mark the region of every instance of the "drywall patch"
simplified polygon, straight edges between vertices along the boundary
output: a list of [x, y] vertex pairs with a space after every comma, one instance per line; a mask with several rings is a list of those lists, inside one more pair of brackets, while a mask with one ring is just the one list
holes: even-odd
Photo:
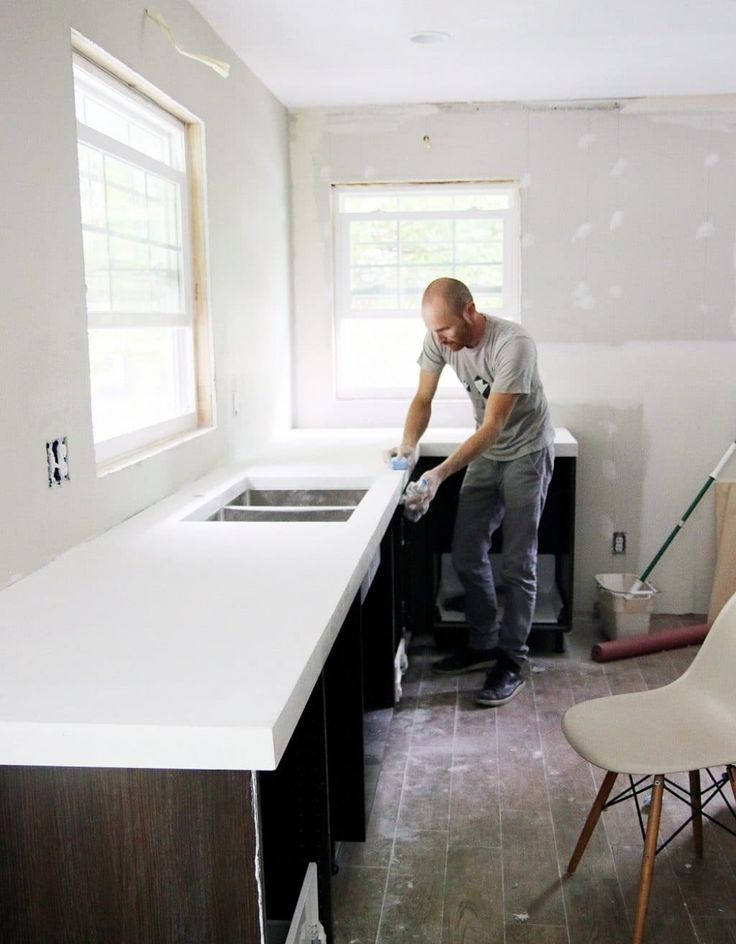
[[720, 159], [720, 155], [717, 153], [710, 153], [704, 160], [704, 166], [708, 169], [715, 167], [719, 163]]
[[610, 172], [610, 176], [614, 177], [618, 177], [622, 176], [626, 169], [627, 165], [627, 161], [623, 158], [618, 158], [612, 167]]
[[583, 310], [591, 310], [595, 305], [595, 299], [590, 290], [588, 283], [584, 282], [580, 282], [573, 290], [572, 295], [575, 306]]
[[579, 139], [577, 143], [578, 148], [582, 150], [587, 150], [592, 146], [596, 139], [595, 133], [589, 132], [585, 132]]
[[586, 221], [578, 227], [573, 235], [572, 239], [573, 243], [575, 241], [587, 239], [590, 235], [592, 231], [592, 224]]
[[698, 240], [707, 239], [711, 238], [715, 232], [715, 225], [710, 221], [704, 221], [697, 229], [695, 238]]
[[609, 227], [610, 232], [620, 228], [623, 225], [624, 213], [622, 210], [615, 210], [612, 215], [610, 220]]
[[601, 468], [602, 474], [604, 478], [610, 481], [615, 481], [617, 478], [617, 471], [615, 463], [610, 459], [605, 459], [602, 463]]

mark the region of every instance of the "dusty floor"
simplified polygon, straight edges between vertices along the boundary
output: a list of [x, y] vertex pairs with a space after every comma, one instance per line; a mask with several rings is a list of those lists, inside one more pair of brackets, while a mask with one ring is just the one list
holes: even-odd
[[[366, 843], [342, 845], [339, 855], [340, 871], [334, 880], [336, 944], [533, 944], [624, 944], [629, 940], [641, 855], [641, 839], [634, 808], [625, 802], [604, 813], [575, 877], [560, 879], [603, 774], [583, 761], [566, 745], [559, 719], [570, 704], [596, 696], [656, 687], [677, 678], [693, 658], [697, 649], [682, 649], [600, 665], [588, 658], [595, 628], [583, 622], [570, 634], [565, 655], [534, 651], [526, 688], [509, 704], [499, 709], [477, 709], [472, 698], [483, 679], [483, 672], [449, 679], [432, 675], [428, 667], [438, 653], [429, 645], [413, 647], [401, 705], [385, 721], [385, 740], [380, 738], [382, 718], [375, 718], [377, 739], [385, 744]], [[694, 857], [690, 830], [685, 830], [657, 857], [645, 944], [736, 944], [736, 838], [706, 822], [704, 860]], [[681, 822], [686, 808], [667, 797], [662, 827]], [[729, 817], [722, 801], [717, 797], [710, 812]], [[659, 625], [676, 626], [678, 619], [658, 617]]]

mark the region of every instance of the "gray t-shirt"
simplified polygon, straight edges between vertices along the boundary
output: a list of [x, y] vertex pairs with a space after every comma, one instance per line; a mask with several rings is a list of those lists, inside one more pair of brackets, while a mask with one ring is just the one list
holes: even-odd
[[554, 442], [554, 430], [550, 422], [548, 406], [537, 368], [537, 353], [534, 341], [519, 324], [504, 319], [483, 315], [487, 322], [484, 338], [475, 348], [464, 348], [456, 353], [436, 342], [431, 332], [426, 332], [422, 352], [417, 362], [422, 370], [439, 374], [447, 363], [452, 367], [471, 399], [477, 428], [482, 424], [487, 400], [491, 392], [520, 394], [497, 442], [484, 453], [490, 459], [508, 461], [539, 450]]

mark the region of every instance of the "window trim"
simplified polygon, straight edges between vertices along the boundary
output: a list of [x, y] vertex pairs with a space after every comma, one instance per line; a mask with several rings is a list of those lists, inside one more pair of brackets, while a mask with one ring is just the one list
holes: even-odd
[[[342, 322], [346, 320], [380, 318], [417, 318], [419, 313], [406, 309], [368, 309], [364, 312], [351, 311], [344, 315], [346, 301], [350, 296], [350, 264], [349, 221], [355, 219], [418, 218], [409, 211], [388, 214], [380, 211], [365, 213], [341, 213], [339, 207], [340, 193], [347, 189], [378, 191], [382, 189], [391, 193], [407, 192], [418, 195], [423, 188], [435, 194], [440, 186], [452, 186], [454, 190], [501, 189], [512, 194], [512, 203], [508, 209], [482, 211], [483, 217], [494, 218], [503, 217], [507, 224], [504, 229], [504, 249], [510, 245], [513, 251], [508, 253], [504, 250], [503, 269], [503, 284], [510, 286], [510, 303], [501, 310], [494, 309], [486, 313], [521, 323], [521, 181], [514, 179], [483, 179], [477, 178], [416, 181], [332, 181], [330, 190], [333, 241], [332, 392], [334, 400], [358, 401], [402, 399], [413, 392], [414, 387], [346, 388], [340, 386], [340, 351]], [[443, 399], [462, 399], [464, 391], [451, 388], [438, 388], [436, 396]], [[447, 218], [447, 211], [422, 211], [422, 218]], [[456, 219], [464, 212], [477, 216], [470, 211], [450, 211]]]
[[[204, 126], [197, 116], [77, 31], [71, 30], [72, 57], [78, 56], [90, 63], [90, 71], [100, 71], [147, 99], [164, 112], [156, 118], [165, 124], [167, 120], [184, 125], [184, 172], [166, 164], [167, 176], [178, 175], [185, 184], [182, 188], [182, 252], [190, 277], [184, 280], [185, 304], [192, 317], [186, 315], [186, 325], [192, 327], [195, 411], [94, 444], [98, 476], [107, 474], [110, 470], [125, 467], [165, 448], [173, 447], [216, 427], [213, 352], [209, 301], [206, 224], [204, 149]], [[121, 313], [91, 313], [85, 306], [89, 328], [110, 326], [114, 318], [117, 325], [134, 326], [138, 315]], [[130, 149], [133, 160], [141, 166], [158, 171], [161, 165], [143, 153]], [[182, 325], [183, 315], [160, 313], [159, 324]], [[93, 139], [98, 132], [83, 125], [84, 133], [81, 137], [77, 123], [77, 140]], [[119, 141], [121, 151], [129, 147]]]

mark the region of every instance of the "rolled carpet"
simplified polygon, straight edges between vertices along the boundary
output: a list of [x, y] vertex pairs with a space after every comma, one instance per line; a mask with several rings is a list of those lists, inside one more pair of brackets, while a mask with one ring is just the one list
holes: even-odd
[[691, 626], [681, 627], [594, 644], [591, 651], [591, 658], [597, 662], [605, 662], [703, 643], [710, 627], [706, 624], [697, 624]]

